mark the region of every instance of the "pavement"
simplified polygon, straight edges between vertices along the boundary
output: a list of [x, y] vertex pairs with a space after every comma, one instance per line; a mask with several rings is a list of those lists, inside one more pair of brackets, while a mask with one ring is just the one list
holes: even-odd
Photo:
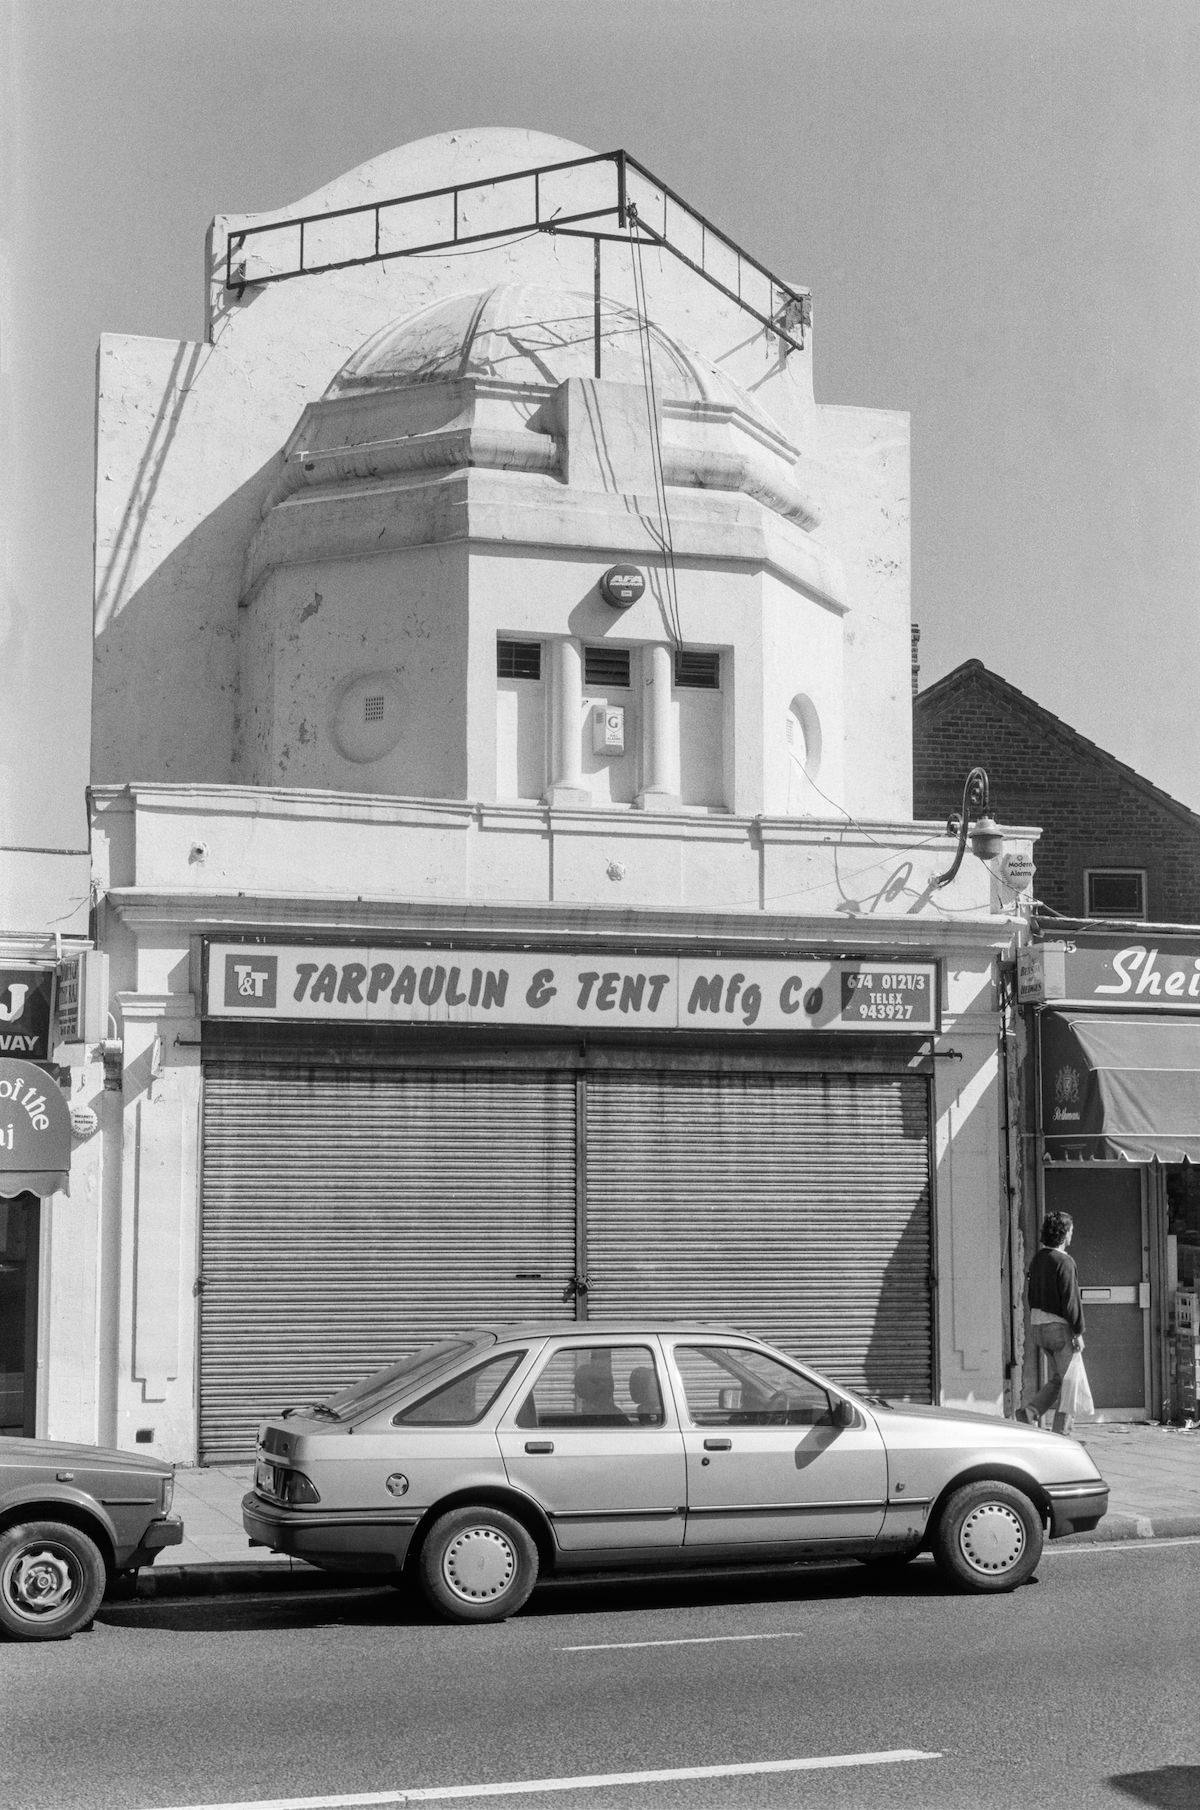
[[[183, 1517], [185, 1537], [182, 1545], [166, 1550], [158, 1563], [139, 1572], [131, 1588], [137, 1596], [193, 1596], [236, 1592], [344, 1588], [349, 1580], [290, 1558], [251, 1547], [241, 1523], [240, 1502], [252, 1483], [252, 1464], [176, 1469], [175, 1511]], [[1109, 1512], [1093, 1532], [1070, 1537], [1070, 1544], [1200, 1536], [1200, 1426], [1080, 1422], [1075, 1435], [1086, 1447], [1111, 1490]]]

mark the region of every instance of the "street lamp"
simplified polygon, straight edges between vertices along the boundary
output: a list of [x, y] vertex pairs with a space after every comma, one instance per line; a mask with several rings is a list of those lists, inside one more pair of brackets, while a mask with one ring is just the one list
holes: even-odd
[[968, 774], [964, 785], [961, 812], [951, 815], [947, 822], [947, 833], [957, 836], [957, 846], [953, 862], [948, 870], [933, 880], [933, 886], [939, 888], [951, 883], [959, 871], [969, 834], [972, 851], [983, 862], [995, 859], [1002, 852], [1004, 844], [1003, 832], [989, 814], [989, 781], [985, 770], [975, 766]]

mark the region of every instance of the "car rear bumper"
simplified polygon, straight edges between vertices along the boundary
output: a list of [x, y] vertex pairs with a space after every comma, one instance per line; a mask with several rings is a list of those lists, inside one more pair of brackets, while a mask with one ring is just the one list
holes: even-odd
[[1050, 1538], [1054, 1539], [1094, 1529], [1107, 1511], [1109, 1498], [1109, 1487], [1100, 1480], [1088, 1480], [1077, 1483], [1045, 1486], [1050, 1502], [1051, 1517]]
[[328, 1569], [354, 1571], [386, 1571], [400, 1568], [419, 1518], [418, 1514], [381, 1516], [365, 1513], [357, 1515], [311, 1509], [294, 1509], [271, 1503], [253, 1491], [242, 1498], [242, 1522], [250, 1542]]
[[184, 1526], [180, 1516], [162, 1516], [147, 1526], [138, 1545], [124, 1560], [120, 1568], [125, 1571], [151, 1564], [163, 1548], [181, 1543], [184, 1535]]

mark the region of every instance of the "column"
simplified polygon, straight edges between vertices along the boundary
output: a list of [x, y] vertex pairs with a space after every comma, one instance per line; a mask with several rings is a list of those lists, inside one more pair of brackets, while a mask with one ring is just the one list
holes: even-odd
[[572, 639], [564, 638], [550, 642], [551, 673], [550, 706], [552, 721], [552, 755], [551, 776], [544, 800], [550, 806], [584, 805], [591, 802], [591, 792], [584, 787], [582, 773], [582, 662], [579, 644]]
[[680, 809], [677, 733], [672, 696], [672, 651], [667, 645], [655, 644], [642, 649], [643, 763], [643, 785], [634, 802], [638, 808], [647, 811], [674, 811]]

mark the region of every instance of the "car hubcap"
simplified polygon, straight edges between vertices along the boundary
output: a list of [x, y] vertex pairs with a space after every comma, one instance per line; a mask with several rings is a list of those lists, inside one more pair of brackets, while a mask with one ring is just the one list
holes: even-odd
[[988, 1575], [997, 1575], [1011, 1570], [1019, 1561], [1026, 1547], [1026, 1534], [1020, 1516], [1004, 1503], [984, 1503], [972, 1510], [963, 1523], [959, 1537], [961, 1551], [968, 1564], [976, 1571]]
[[496, 1528], [484, 1525], [464, 1529], [448, 1546], [443, 1563], [443, 1573], [449, 1589], [463, 1601], [478, 1602], [494, 1600], [511, 1585], [517, 1570], [517, 1554], [507, 1538]]
[[82, 1581], [65, 1551], [52, 1547], [42, 1547], [37, 1550], [20, 1553], [10, 1563], [4, 1583], [6, 1597], [17, 1612], [29, 1619], [37, 1619], [59, 1612], [70, 1603], [80, 1590]]

